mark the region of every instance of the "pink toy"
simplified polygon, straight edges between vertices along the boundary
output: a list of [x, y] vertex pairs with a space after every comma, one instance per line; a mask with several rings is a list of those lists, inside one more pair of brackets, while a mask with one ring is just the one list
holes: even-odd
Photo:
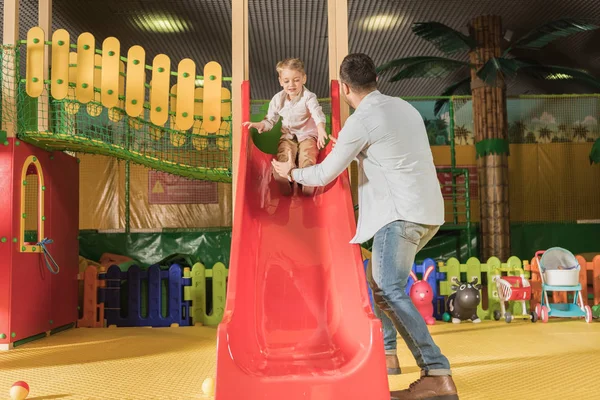
[[434, 266], [430, 266], [426, 270], [422, 280], [418, 280], [416, 275], [412, 270], [409, 275], [413, 278], [414, 282], [410, 290], [410, 297], [417, 309], [424, 319], [427, 325], [435, 325], [435, 320], [433, 316], [433, 290], [427, 280], [430, 275], [434, 270]]

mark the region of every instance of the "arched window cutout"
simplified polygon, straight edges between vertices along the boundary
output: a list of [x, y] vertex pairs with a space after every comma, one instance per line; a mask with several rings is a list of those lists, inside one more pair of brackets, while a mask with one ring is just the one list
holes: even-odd
[[36, 157], [30, 156], [25, 162], [22, 170], [21, 181], [22, 188], [21, 192], [20, 239], [20, 252], [33, 252], [38, 253], [42, 251], [38, 244], [44, 237], [44, 223], [45, 219], [44, 212], [44, 192], [45, 190], [43, 172], [40, 164]]

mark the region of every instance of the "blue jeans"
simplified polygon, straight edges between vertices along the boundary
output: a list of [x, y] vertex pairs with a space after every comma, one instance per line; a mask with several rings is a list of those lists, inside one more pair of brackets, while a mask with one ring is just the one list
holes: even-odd
[[401, 335], [422, 371], [425, 375], [434, 376], [451, 375], [449, 362], [434, 342], [422, 317], [405, 291], [409, 275], [416, 255], [439, 230], [439, 226], [428, 226], [405, 221], [395, 221], [380, 229], [375, 235], [372, 250], [372, 259], [367, 272], [367, 276], [372, 290], [378, 316], [382, 319], [386, 354], [396, 354], [396, 330]]

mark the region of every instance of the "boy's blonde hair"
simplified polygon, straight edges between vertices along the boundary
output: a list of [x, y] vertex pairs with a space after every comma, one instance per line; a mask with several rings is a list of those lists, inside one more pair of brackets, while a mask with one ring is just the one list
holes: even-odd
[[300, 72], [304, 74], [305, 74], [304, 64], [303, 61], [298, 58], [287, 58], [277, 63], [276, 68], [276, 69], [279, 75], [283, 69], [288, 69]]

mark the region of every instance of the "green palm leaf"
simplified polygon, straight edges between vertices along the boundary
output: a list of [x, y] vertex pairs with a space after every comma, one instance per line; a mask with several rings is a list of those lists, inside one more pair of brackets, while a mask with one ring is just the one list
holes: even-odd
[[444, 77], [461, 67], [468, 66], [470, 65], [466, 62], [438, 57], [429, 57], [420, 61], [409, 64], [403, 67], [399, 73], [392, 77], [391, 82], [395, 82], [403, 79], [416, 78], [435, 78]]
[[513, 43], [512, 46], [505, 51], [506, 55], [512, 48], [531, 49], [537, 50], [542, 48], [551, 42], [557, 39], [569, 36], [576, 33], [587, 31], [594, 30], [600, 27], [598, 24], [580, 19], [569, 19], [567, 18], [549, 22], [530, 32]]
[[600, 80], [583, 70], [559, 66], [535, 65], [525, 65], [518, 70], [536, 79], [553, 80], [563, 80], [580, 82], [600, 90]]
[[468, 51], [473, 49], [477, 46], [475, 40], [443, 24], [436, 22], [422, 22], [418, 23], [414, 23], [412, 27], [412, 32], [435, 45], [438, 49], [447, 54], [452, 54], [459, 51]]
[[591, 164], [595, 163], [600, 164], [600, 139], [597, 139], [594, 143], [591, 150], [589, 157], [590, 161], [590, 165]]
[[504, 78], [515, 76], [518, 70], [522, 67], [528, 64], [517, 59], [511, 59], [499, 57], [500, 58], [490, 58], [477, 73], [477, 76], [489, 86], [495, 86], [499, 72]]
[[[441, 96], [446, 97], [457, 95], [466, 95], [470, 94], [470, 82], [471, 78], [469, 76], [447, 87], [441, 95]], [[444, 98], [436, 101], [434, 108], [434, 114], [439, 115], [441, 111], [445, 110], [446, 107], [450, 100], [451, 99]]]

